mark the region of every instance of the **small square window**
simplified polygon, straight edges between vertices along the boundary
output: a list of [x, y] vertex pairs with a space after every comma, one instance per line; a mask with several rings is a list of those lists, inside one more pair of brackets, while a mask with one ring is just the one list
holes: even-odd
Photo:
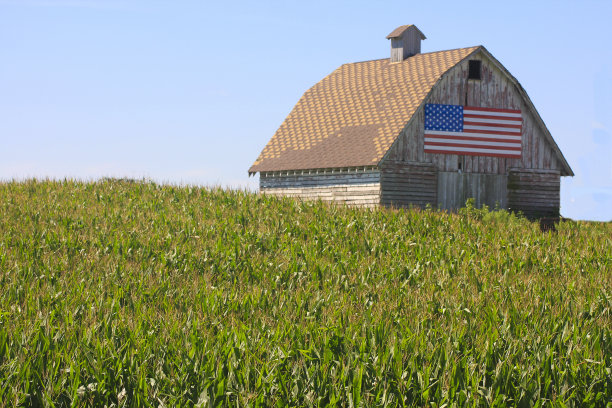
[[468, 79], [480, 80], [481, 78], [481, 61], [479, 60], [469, 60], [469, 70]]

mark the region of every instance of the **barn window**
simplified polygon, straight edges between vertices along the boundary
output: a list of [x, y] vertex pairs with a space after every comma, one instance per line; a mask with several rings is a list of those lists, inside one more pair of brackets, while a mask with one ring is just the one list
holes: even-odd
[[468, 79], [472, 79], [479, 80], [481, 79], [481, 61], [479, 60], [469, 60], [469, 70]]

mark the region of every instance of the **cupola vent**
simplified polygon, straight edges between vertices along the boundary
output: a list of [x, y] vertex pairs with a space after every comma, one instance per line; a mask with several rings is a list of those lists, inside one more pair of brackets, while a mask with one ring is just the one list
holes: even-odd
[[425, 36], [415, 25], [405, 25], [397, 28], [390, 33], [386, 38], [391, 40], [391, 62], [400, 62], [407, 58], [412, 56], [421, 52], [421, 41], [427, 38]]

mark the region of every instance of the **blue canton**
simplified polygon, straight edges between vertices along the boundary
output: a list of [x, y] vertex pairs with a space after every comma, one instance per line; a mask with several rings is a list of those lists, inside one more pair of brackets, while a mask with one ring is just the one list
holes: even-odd
[[463, 106], [457, 105], [431, 104], [425, 104], [425, 121], [424, 126], [425, 130], [430, 130], [456, 132], [463, 132]]

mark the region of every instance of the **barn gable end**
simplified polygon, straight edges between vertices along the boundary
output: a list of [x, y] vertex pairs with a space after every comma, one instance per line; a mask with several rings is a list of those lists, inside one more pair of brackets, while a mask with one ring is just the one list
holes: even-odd
[[[483, 46], [478, 49], [444, 74], [436, 84], [388, 151], [382, 160], [433, 163], [439, 171], [457, 171], [462, 159], [462, 172], [497, 174], [507, 174], [508, 170], [513, 168], [530, 169], [557, 170], [562, 176], [574, 176], [572, 171], [526, 94], [515, 79], [493, 59]], [[521, 159], [515, 159], [484, 156], [470, 156], [450, 154], [433, 154], [424, 152], [424, 105], [428, 103], [460, 105], [504, 109], [520, 109], [523, 116], [523, 153]], [[469, 60], [482, 60], [482, 80], [467, 80]]]
[[[444, 74], [436, 84], [381, 161], [381, 195], [383, 204], [398, 206], [423, 205], [423, 194], [412, 195], [404, 194], [401, 200], [397, 195], [398, 190], [405, 192], [409, 190], [411, 182], [387, 184], [387, 180], [417, 163], [430, 165], [437, 175], [417, 182], [422, 185], [427, 184], [430, 191], [436, 185], [436, 196], [430, 195], [430, 205], [444, 209], [455, 209], [463, 206], [468, 198], [474, 198], [478, 206], [485, 204], [491, 207], [498, 206], [522, 212], [531, 217], [558, 215], [559, 203], [559, 176], [573, 176], [572, 171], [522, 87], [484, 47], [480, 47]], [[424, 106], [431, 103], [521, 110], [523, 121], [522, 158], [516, 158], [426, 153], [424, 147]], [[470, 61], [481, 61], [481, 80], [468, 79]]]

